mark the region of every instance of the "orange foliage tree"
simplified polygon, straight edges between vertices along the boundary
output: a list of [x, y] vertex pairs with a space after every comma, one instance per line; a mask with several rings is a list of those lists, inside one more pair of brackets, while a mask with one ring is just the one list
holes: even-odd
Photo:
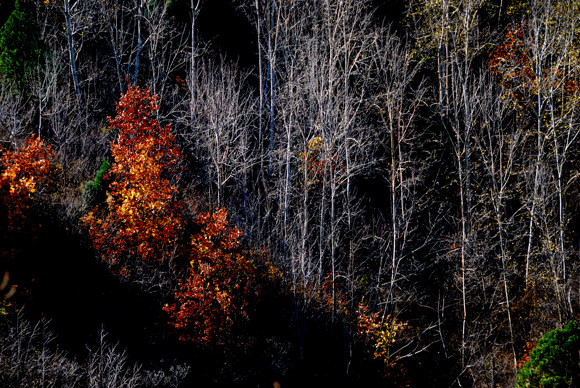
[[25, 145], [13, 151], [8, 150], [3, 152], [0, 158], [0, 200], [5, 216], [7, 232], [22, 231], [31, 227], [30, 225], [24, 225], [33, 199], [48, 183], [57, 171], [51, 163], [55, 153], [38, 138], [33, 135], [27, 141]]
[[387, 367], [391, 368], [395, 366], [398, 358], [392, 351], [406, 328], [408, 323], [400, 321], [395, 317], [388, 315], [383, 318], [379, 312], [370, 313], [368, 308], [365, 304], [360, 302], [357, 312], [357, 333], [370, 348], [374, 359], [382, 360]]
[[404, 387], [410, 386], [406, 375], [407, 371], [399, 361], [400, 355], [398, 354], [402, 347], [401, 343], [405, 343], [405, 332], [409, 329], [407, 323], [399, 320], [390, 314], [384, 316], [378, 312], [371, 313], [367, 305], [361, 302], [356, 313], [356, 325], [357, 329], [356, 333], [359, 340], [361, 340], [367, 354], [372, 355], [372, 358], [382, 363], [384, 367], [383, 372], [385, 377], [389, 377], [393, 386]]
[[151, 95], [148, 89], [142, 89], [131, 85], [116, 106], [117, 114], [115, 118], [108, 118], [110, 130], [118, 130], [118, 138], [110, 144], [114, 162], [106, 177], [111, 182], [105, 205], [92, 210], [83, 220], [89, 227], [91, 237], [95, 246], [105, 261], [114, 266], [120, 266], [121, 271], [126, 270], [127, 258], [136, 258], [146, 262], [164, 262], [172, 255], [182, 228], [182, 221], [175, 197], [177, 189], [171, 182], [175, 178], [182, 155], [176, 144], [176, 138], [171, 132], [171, 126], [167, 125], [162, 127], [153, 116], [160, 106], [157, 95]]
[[201, 345], [216, 344], [224, 344], [231, 335], [235, 322], [248, 318], [248, 303], [254, 291], [256, 271], [254, 264], [239, 252], [241, 230], [228, 227], [227, 212], [223, 209], [218, 209], [214, 214], [204, 213], [197, 217], [196, 222], [202, 229], [191, 238], [191, 259], [186, 279], [180, 281], [180, 288], [175, 295], [176, 299], [175, 303], [165, 305], [164, 310], [168, 312], [172, 320], [171, 324], [178, 330], [181, 340], [194, 342]]
[[54, 152], [37, 137], [31, 136], [23, 146], [13, 150], [6, 150], [1, 154], [0, 161], [0, 255], [1, 259], [13, 259], [18, 256], [23, 244], [36, 237], [37, 223], [31, 220], [31, 206], [50, 185], [51, 180], [58, 171], [51, 162], [54, 157]]
[[182, 209], [176, 202], [177, 188], [172, 182], [177, 175], [182, 155], [176, 145], [176, 140], [169, 125], [162, 127], [152, 116], [159, 108], [157, 95], [152, 96], [148, 90], [135, 86], [129, 88], [117, 105], [117, 117], [108, 119], [111, 130], [118, 130], [118, 138], [110, 144], [114, 162], [104, 178], [110, 182], [106, 201], [88, 213], [82, 220], [87, 224], [95, 247], [105, 261], [112, 265], [118, 274], [127, 276], [132, 267], [141, 263], [162, 263], [177, 255], [179, 259], [173, 263], [189, 262], [189, 266], [181, 270], [174, 265], [171, 274], [184, 275], [184, 279], [178, 279], [174, 303], [165, 305], [164, 310], [169, 313], [171, 323], [178, 331], [182, 340], [195, 342], [202, 345], [223, 344], [238, 319], [246, 319], [249, 300], [254, 284], [255, 268], [252, 262], [239, 252], [241, 230], [228, 227], [227, 212], [220, 208], [214, 214], [204, 213], [198, 216], [192, 226], [197, 232], [187, 238], [189, 231]]

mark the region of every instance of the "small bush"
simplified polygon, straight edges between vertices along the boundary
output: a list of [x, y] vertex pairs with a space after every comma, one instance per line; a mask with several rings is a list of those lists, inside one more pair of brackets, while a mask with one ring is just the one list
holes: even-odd
[[575, 321], [571, 321], [563, 329], [556, 329], [546, 334], [538, 343], [535, 349], [531, 352], [530, 359], [523, 367], [518, 374], [516, 384], [516, 388], [538, 387], [562, 388], [560, 387], [577, 387], [580, 382], [580, 368], [579, 363], [580, 341], [580, 328]]
[[104, 159], [93, 181], [87, 183], [84, 188], [82, 196], [83, 203], [87, 208], [92, 208], [101, 203], [106, 199], [106, 192], [108, 187], [108, 183], [105, 178], [105, 177], [111, 166], [110, 162], [108, 160]]

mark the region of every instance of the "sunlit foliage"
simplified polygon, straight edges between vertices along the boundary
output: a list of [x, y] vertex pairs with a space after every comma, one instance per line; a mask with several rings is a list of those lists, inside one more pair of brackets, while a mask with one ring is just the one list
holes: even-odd
[[[51, 177], [56, 173], [56, 169], [51, 163], [55, 153], [39, 137], [31, 136], [27, 141], [25, 145], [12, 151], [8, 150], [4, 151], [0, 158], [0, 202], [6, 214], [7, 228], [9, 232], [23, 229], [25, 221], [28, 215], [32, 200], [37, 194], [47, 187]], [[26, 225], [27, 229], [32, 225]]]
[[407, 328], [407, 323], [399, 321], [397, 318], [390, 315], [382, 316], [379, 312], [371, 313], [365, 303], [360, 303], [357, 313], [357, 329], [358, 335], [362, 337], [364, 341], [368, 346], [373, 358], [383, 361], [387, 368], [392, 368], [396, 366], [398, 356], [393, 354], [392, 350], [395, 346], [402, 333]]
[[251, 261], [239, 252], [241, 231], [228, 226], [227, 213], [224, 209], [218, 209], [213, 214], [204, 213], [197, 217], [196, 222], [201, 228], [200, 232], [194, 235], [191, 240], [191, 255], [190, 266], [186, 278], [180, 281], [181, 285], [175, 296], [177, 301], [164, 307], [171, 317], [171, 323], [178, 331], [182, 340], [189, 341], [202, 345], [217, 344], [225, 344], [231, 338], [232, 330], [236, 321], [247, 319], [247, 307], [254, 290], [255, 278], [255, 266]]
[[156, 95], [151, 96], [149, 90], [133, 86], [123, 95], [117, 105], [117, 116], [109, 119], [110, 129], [118, 131], [118, 138], [110, 145], [114, 162], [107, 175], [110, 181], [110, 187], [105, 206], [95, 208], [83, 220], [90, 228], [90, 233], [96, 248], [101, 254], [104, 260], [113, 265], [118, 265], [127, 258], [131, 257], [148, 262], [153, 261], [164, 261], [172, 255], [174, 246], [182, 228], [182, 222], [175, 199], [177, 189], [171, 182], [177, 171], [181, 153], [175, 144], [175, 137], [171, 132], [171, 125], [162, 126], [152, 117], [159, 108]]

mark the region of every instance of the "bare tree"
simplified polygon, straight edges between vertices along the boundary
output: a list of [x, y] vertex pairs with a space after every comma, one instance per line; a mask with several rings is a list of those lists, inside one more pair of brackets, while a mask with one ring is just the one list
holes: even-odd
[[[395, 294], [398, 282], [401, 278], [399, 271], [401, 263], [409, 252], [407, 245], [413, 238], [414, 229], [412, 225], [416, 210], [417, 200], [415, 189], [420, 183], [423, 174], [416, 145], [421, 141], [416, 126], [419, 106], [424, 102], [425, 87], [421, 82], [416, 88], [412, 85], [417, 81], [418, 64], [412, 60], [410, 51], [391, 34], [380, 34], [375, 42], [375, 49], [374, 61], [376, 70], [377, 88], [373, 106], [377, 109], [382, 133], [379, 138], [385, 143], [383, 147], [388, 158], [387, 164], [389, 167], [388, 178], [390, 185], [390, 227], [389, 248], [390, 264], [390, 277], [386, 301], [388, 305], [396, 302]], [[381, 261], [378, 272], [378, 279], [382, 278], [383, 272], [388, 270], [386, 262]]]
[[145, 22], [145, 26], [140, 34], [144, 38], [141, 44], [141, 50], [146, 50], [148, 62], [148, 67], [145, 73], [147, 76], [146, 80], [152, 92], [164, 99], [165, 93], [165, 88], [173, 82], [178, 70], [185, 70], [185, 52], [187, 41], [187, 37], [184, 31], [181, 31], [172, 24], [168, 16], [168, 2], [147, 2], [143, 7], [140, 18]]
[[67, 37], [69, 57], [69, 62], [71, 70], [71, 74], [73, 81], [79, 107], [82, 111], [83, 106], [81, 96], [77, 71], [77, 54], [78, 50], [75, 46], [75, 42], [74, 38], [78, 34], [79, 30], [76, 23], [80, 19], [78, 11], [78, 5], [82, 2], [78, 1], [74, 1], [71, 5], [71, 0], [64, 0], [64, 10], [66, 25], [65, 29]]
[[131, 60], [131, 54], [136, 51], [135, 43], [133, 37], [133, 32], [136, 27], [133, 19], [130, 15], [134, 12], [133, 3], [129, 3], [107, 0], [98, 2], [98, 21], [103, 25], [103, 29], [107, 37], [107, 42], [110, 48], [116, 74], [119, 92], [123, 91], [125, 80], [129, 75], [129, 67]]
[[230, 184], [235, 187], [243, 182], [247, 182], [246, 177], [253, 165], [256, 157], [252, 155], [250, 137], [254, 115], [254, 105], [250, 95], [245, 90], [245, 79], [234, 66], [227, 64], [223, 58], [220, 62], [209, 61], [201, 63], [197, 68], [198, 78], [195, 83], [195, 99], [193, 107], [194, 119], [188, 132], [183, 134], [190, 144], [195, 145], [198, 158], [206, 164], [208, 170], [209, 180], [210, 196], [217, 206], [224, 206], [224, 192], [226, 185]]
[[[516, 211], [508, 209], [508, 202], [517, 200], [517, 194], [521, 192], [522, 184], [519, 171], [522, 167], [522, 156], [528, 139], [528, 133], [505, 119], [509, 116], [510, 100], [501, 97], [502, 90], [495, 86], [490, 74], [481, 76], [477, 83], [476, 93], [478, 97], [474, 105], [475, 113], [478, 118], [478, 131], [474, 134], [475, 150], [474, 155], [476, 160], [481, 162], [483, 168], [476, 182], [478, 199], [475, 224], [479, 225], [478, 232], [480, 236], [478, 240], [483, 242], [478, 249], [484, 256], [484, 261], [493, 263], [495, 257], [499, 257], [501, 268], [499, 279], [502, 285], [503, 299], [497, 302], [493, 301], [494, 292], [490, 292], [492, 300], [485, 303], [504, 307], [506, 313], [510, 340], [509, 345], [513, 360], [511, 375], [515, 377], [518, 360], [514, 344], [515, 340], [514, 323], [512, 313], [513, 296], [511, 292], [513, 286], [511, 282], [515, 274], [510, 270], [512, 258], [510, 252], [517, 252], [521, 250], [517, 236], [524, 233], [525, 225], [519, 221], [521, 214], [518, 208]], [[482, 279], [488, 279], [491, 275], [492, 280], [483, 280], [482, 283], [496, 283], [494, 272], [490, 274], [481, 273]], [[493, 334], [495, 330], [490, 329], [488, 333]], [[491, 371], [492, 381], [494, 372], [493, 367]], [[486, 289], [483, 294], [490, 293]]]
[[2, 132], [2, 141], [10, 143], [14, 146], [18, 145], [18, 140], [29, 133], [26, 133], [26, 129], [27, 117], [24, 100], [23, 96], [14, 94], [11, 85], [7, 82], [0, 82], [0, 129]]
[[458, 221], [459, 225], [459, 249], [462, 321], [461, 359], [462, 368], [467, 365], [466, 358], [468, 313], [467, 308], [468, 302], [467, 277], [471, 271], [468, 260], [472, 256], [471, 215], [472, 202], [471, 185], [471, 141], [474, 118], [473, 114], [474, 84], [474, 67], [473, 62], [482, 42], [477, 39], [478, 12], [483, 2], [482, 0], [464, 1], [445, 0], [440, 2], [426, 0], [415, 3], [416, 11], [419, 18], [418, 24], [423, 24], [423, 29], [418, 31], [418, 37], [432, 47], [436, 55], [438, 91], [437, 102], [442, 125], [449, 134], [455, 156], [459, 207]]
[[120, 387], [128, 388], [140, 386], [142, 382], [139, 365], [128, 365], [128, 359], [126, 351], [118, 352], [117, 345], [108, 343], [106, 331], [101, 330], [99, 334], [99, 341], [96, 348], [90, 349], [86, 367], [87, 379], [87, 387], [105, 387], [109, 388]]

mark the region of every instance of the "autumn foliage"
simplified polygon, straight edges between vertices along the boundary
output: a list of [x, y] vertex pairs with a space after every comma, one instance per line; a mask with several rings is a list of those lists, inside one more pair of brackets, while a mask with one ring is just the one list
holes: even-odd
[[407, 327], [407, 323], [399, 320], [391, 315], [383, 316], [378, 312], [371, 313], [368, 308], [364, 303], [360, 303], [357, 312], [357, 332], [364, 340], [368, 344], [374, 359], [382, 360], [387, 368], [395, 367], [398, 356], [393, 354], [392, 350], [397, 341]]
[[[526, 96], [537, 95], [541, 90], [545, 90], [562, 88], [566, 96], [574, 93], [578, 90], [577, 79], [577, 71], [564, 71], [562, 67], [563, 63], [539, 63], [532, 52], [535, 43], [528, 37], [528, 27], [524, 25], [510, 27], [506, 32], [501, 43], [491, 52], [489, 64], [492, 74], [499, 78], [501, 85], [505, 87], [516, 102], [522, 102]], [[577, 64], [573, 61], [569, 64], [574, 69]]]
[[337, 167], [344, 168], [344, 163], [339, 162], [338, 155], [334, 155], [329, 157], [325, 157], [325, 143], [323, 137], [319, 136], [315, 136], [306, 144], [306, 151], [299, 154], [299, 161], [301, 165], [300, 170], [306, 172], [309, 184], [314, 184], [319, 183], [323, 180], [326, 173], [330, 171], [335, 171]]
[[382, 373], [389, 379], [393, 386], [402, 387], [408, 387], [410, 383], [407, 376], [407, 371], [400, 361], [398, 352], [406, 334], [409, 328], [408, 323], [400, 320], [390, 314], [384, 315], [379, 312], [372, 313], [367, 305], [361, 301], [356, 312], [356, 334], [359, 340], [363, 343], [365, 353], [382, 364]]
[[8, 150], [3, 153], [0, 158], [0, 200], [6, 213], [7, 227], [8, 232], [15, 231], [22, 229], [28, 214], [33, 197], [44, 189], [57, 170], [51, 164], [54, 154], [50, 147], [37, 137], [31, 136], [27, 141], [25, 145], [12, 151]]
[[516, 89], [513, 96], [517, 101], [523, 97], [523, 91], [534, 84], [536, 79], [532, 63], [526, 51], [525, 37], [523, 33], [523, 27], [516, 26], [507, 30], [503, 41], [492, 53], [490, 57], [490, 67], [493, 74], [500, 77], [504, 85]]
[[123, 260], [130, 257], [145, 261], [164, 261], [171, 255], [182, 226], [182, 222], [175, 198], [177, 188], [172, 183], [178, 168], [181, 154], [175, 143], [175, 137], [171, 132], [171, 125], [161, 126], [153, 116], [159, 108], [158, 95], [151, 96], [149, 90], [135, 86], [129, 88], [117, 105], [117, 117], [108, 119], [111, 130], [118, 131], [118, 137], [111, 145], [111, 150], [114, 161], [106, 177], [111, 181], [105, 206], [95, 208], [84, 218], [95, 246], [105, 260], [113, 265], [122, 265]]
[[197, 217], [196, 222], [201, 228], [200, 232], [191, 237], [191, 260], [186, 279], [180, 281], [180, 288], [176, 293], [176, 302], [165, 306], [165, 310], [170, 314], [172, 325], [178, 330], [181, 339], [203, 345], [207, 345], [211, 343], [224, 344], [229, 336], [236, 320], [247, 320], [248, 303], [255, 283], [255, 268], [252, 262], [239, 252], [241, 230], [228, 227], [227, 212], [223, 209], [218, 209], [214, 214], [204, 213]]

